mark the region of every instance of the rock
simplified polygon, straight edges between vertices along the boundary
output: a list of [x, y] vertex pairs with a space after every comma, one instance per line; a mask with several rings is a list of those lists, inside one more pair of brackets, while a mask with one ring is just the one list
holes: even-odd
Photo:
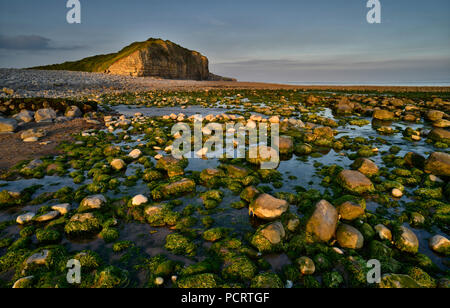
[[442, 120], [445, 114], [444, 112], [436, 110], [430, 110], [427, 114], [427, 119], [433, 122], [440, 120]]
[[128, 156], [132, 158], [133, 159], [138, 159], [142, 154], [141, 150], [137, 149], [135, 149], [129, 153]]
[[240, 195], [240, 198], [250, 203], [261, 193], [253, 186], [249, 186], [244, 189]]
[[340, 100], [335, 107], [336, 109], [337, 114], [343, 115], [344, 114], [352, 114], [353, 111], [355, 107], [355, 105], [352, 101], [351, 103], [347, 97], [345, 97], [341, 99]]
[[185, 165], [183, 161], [175, 158], [172, 156], [165, 156], [158, 160], [158, 161], [156, 165], [157, 170], [158, 169], [166, 170], [170, 178], [171, 177], [180, 176], [184, 174], [184, 169]]
[[334, 134], [333, 130], [329, 127], [327, 126], [323, 126], [325, 127], [318, 127], [314, 128], [314, 133], [313, 133], [316, 138], [320, 140], [321, 139], [329, 140], [333, 139], [334, 135]]
[[297, 218], [293, 218], [295, 219], [290, 219], [288, 222], [287, 229], [292, 232], [295, 232], [300, 224], [300, 220]]
[[401, 198], [403, 196], [403, 192], [399, 189], [396, 188], [392, 189], [391, 193], [394, 198]]
[[419, 241], [417, 237], [414, 232], [406, 227], [402, 226], [398, 229], [398, 234], [396, 234], [395, 241], [396, 247], [402, 251], [404, 251], [410, 253], [414, 253], [414, 254], [418, 252], [419, 245]]
[[96, 217], [93, 213], [82, 213], [80, 214], [75, 214], [66, 225], [64, 229], [66, 233], [70, 236], [74, 235], [77, 236], [91, 234], [95, 234], [99, 232], [102, 228], [100, 219]]
[[343, 248], [357, 249], [361, 249], [363, 247], [364, 243], [364, 238], [360, 231], [359, 231], [355, 228], [349, 225], [343, 224], [341, 224], [337, 229], [336, 235], [339, 245]]
[[135, 206], [139, 206], [143, 204], [146, 204], [148, 202], [148, 198], [143, 195], [135, 195], [137, 196], [133, 197], [132, 201], [132, 205]]
[[29, 212], [28, 213], [21, 215], [17, 217], [16, 222], [21, 225], [27, 224], [28, 223], [32, 221], [35, 215], [35, 213]]
[[95, 210], [100, 209], [105, 205], [107, 201], [105, 197], [102, 195], [93, 195], [85, 198], [81, 201], [79, 210], [81, 211], [90, 210]]
[[326, 200], [322, 200], [316, 204], [314, 213], [313, 214], [308, 221], [306, 227], [306, 232], [313, 235], [316, 239], [323, 242], [327, 242], [334, 237], [336, 231], [338, 220], [339, 219], [337, 210]]
[[436, 176], [450, 176], [450, 154], [445, 153], [441, 152], [433, 152], [429, 157], [425, 163], [425, 172], [430, 173]]
[[414, 279], [407, 275], [395, 274], [387, 274], [382, 277], [380, 284], [379, 283], [380, 288], [402, 288], [400, 289], [407, 288], [421, 288], [421, 287]]
[[315, 265], [312, 259], [309, 258], [304, 256], [305, 257], [301, 257], [296, 261], [299, 270], [302, 275], [313, 275], [315, 271]]
[[450, 131], [440, 128], [435, 128], [429, 133], [428, 138], [436, 142], [442, 142], [448, 144], [450, 144]]
[[289, 209], [288, 203], [284, 200], [278, 199], [268, 194], [262, 194], [254, 201], [250, 204], [249, 209], [249, 213], [252, 217], [254, 215], [261, 219], [266, 220], [274, 220], [278, 218]]
[[292, 138], [288, 136], [280, 136], [278, 139], [279, 146], [279, 150], [280, 154], [285, 155], [293, 154], [292, 153], [294, 149], [294, 146]]
[[226, 166], [227, 172], [227, 176], [231, 177], [232, 178], [244, 178], [249, 175], [249, 171], [245, 168], [237, 166], [232, 165], [228, 165]]
[[0, 118], [0, 133], [6, 133], [13, 132], [16, 130], [17, 126], [17, 121], [14, 119], [8, 119]]
[[377, 109], [375, 109], [373, 114], [373, 118], [377, 120], [388, 121], [389, 121], [393, 120], [395, 116], [393, 112], [387, 110]]
[[36, 142], [40, 140], [36, 137], [30, 137], [28, 138], [23, 139], [23, 142], [28, 143]]
[[35, 216], [34, 221], [39, 222], [47, 222], [56, 218], [60, 215], [60, 212], [56, 211], [51, 211], [49, 212], [44, 214], [36, 217]]
[[439, 120], [433, 123], [433, 127], [442, 128], [446, 128], [450, 127], [450, 121], [448, 120], [442, 119], [440, 120]]
[[369, 192], [373, 192], [375, 190], [373, 184], [365, 175], [358, 171], [344, 170], [338, 176], [338, 181], [343, 188], [353, 193], [361, 194]]
[[272, 245], [277, 245], [281, 243], [286, 234], [283, 225], [279, 222], [275, 222], [262, 229], [260, 232]]
[[426, 159], [422, 155], [412, 152], [408, 152], [404, 157], [405, 162], [407, 166], [412, 167], [414, 167], [420, 169], [424, 169], [424, 167]]
[[71, 205], [68, 203], [63, 204], [53, 205], [51, 208], [52, 210], [57, 211], [62, 215], [66, 215], [70, 210], [71, 209]]
[[163, 192], [166, 197], [183, 194], [191, 192], [195, 190], [196, 185], [194, 181], [190, 179], [185, 178], [181, 180], [164, 186], [162, 189]]
[[72, 118], [77, 118], [82, 116], [82, 113], [80, 109], [76, 106], [69, 106], [65, 113], [65, 117]]
[[36, 253], [30, 256], [25, 262], [28, 265], [43, 265], [47, 264], [48, 259], [50, 255], [50, 251], [46, 249], [39, 253]]
[[376, 230], [381, 240], [387, 240], [392, 241], [392, 232], [385, 226], [381, 224], [379, 224], [375, 226], [375, 230]]
[[40, 109], [36, 111], [35, 116], [35, 121], [38, 122], [51, 122], [56, 119], [57, 116], [55, 111], [54, 110], [50, 108], [45, 108], [47, 109]]
[[358, 218], [363, 215], [364, 215], [365, 211], [361, 206], [348, 201], [347, 201], [337, 207], [338, 212], [342, 219], [349, 221], [352, 221]]
[[29, 110], [24, 110], [19, 113], [13, 116], [14, 119], [20, 122], [28, 123], [34, 121], [34, 112], [28, 111]]
[[280, 120], [278, 116], [273, 116], [269, 118], [269, 122], [275, 124], [280, 123]]
[[27, 139], [32, 138], [36, 138], [36, 140], [40, 138], [45, 137], [47, 134], [46, 130], [44, 129], [33, 128], [25, 131], [21, 133], [21, 137], [24, 141]]
[[372, 176], [378, 173], [379, 169], [377, 165], [371, 160], [366, 158], [359, 158], [355, 160], [356, 161], [352, 164], [352, 168], [358, 171], [367, 176]]
[[113, 159], [110, 164], [112, 168], [116, 170], [117, 171], [119, 171], [125, 168], [126, 168], [126, 163], [121, 159]]
[[436, 235], [429, 239], [429, 247], [434, 251], [440, 254], [448, 256], [450, 255], [450, 240], [449, 240], [443, 236], [439, 235]]
[[29, 288], [29, 287], [32, 282], [34, 278], [34, 276], [29, 276], [18, 279], [16, 282], [15, 282], [12, 288], [14, 289], [23, 288]]

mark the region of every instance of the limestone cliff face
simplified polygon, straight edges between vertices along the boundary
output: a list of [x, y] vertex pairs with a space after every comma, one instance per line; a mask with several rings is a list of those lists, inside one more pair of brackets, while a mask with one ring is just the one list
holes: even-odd
[[147, 45], [137, 50], [113, 63], [105, 72], [112, 74], [142, 77], [148, 76], [172, 79], [209, 80], [210, 77], [208, 59], [204, 56], [197, 52], [186, 49], [169, 41], [160, 41]]

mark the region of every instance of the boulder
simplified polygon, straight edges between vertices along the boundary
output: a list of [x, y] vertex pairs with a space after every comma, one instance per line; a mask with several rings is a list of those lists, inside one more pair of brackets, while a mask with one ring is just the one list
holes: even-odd
[[365, 175], [358, 171], [348, 170], [343, 170], [338, 176], [338, 181], [343, 188], [353, 193], [360, 194], [371, 192], [375, 190], [373, 184]]
[[14, 132], [17, 128], [17, 121], [14, 119], [10, 119], [0, 118], [0, 133], [7, 133]]
[[445, 114], [444, 112], [436, 110], [430, 110], [427, 114], [427, 119], [433, 122], [440, 120], [442, 120]]
[[307, 233], [313, 235], [314, 239], [324, 242], [328, 242], [332, 238], [334, 237], [336, 231], [337, 225], [339, 219], [337, 210], [326, 200], [322, 200], [316, 204], [314, 213], [310, 218], [307, 223], [306, 228]]
[[436, 142], [450, 143], [450, 131], [440, 128], [435, 128], [429, 133], [428, 138]]
[[267, 226], [261, 230], [260, 231], [261, 235], [265, 237], [272, 245], [277, 245], [281, 243], [286, 234], [283, 226], [280, 222], [276, 222]]
[[394, 120], [395, 115], [394, 114], [393, 112], [387, 110], [379, 109], [375, 109], [373, 114], [373, 118], [377, 120], [388, 121]]
[[53, 120], [55, 120], [57, 116], [55, 111], [54, 110], [50, 108], [45, 108], [47, 109], [41, 109], [37, 110], [34, 116], [35, 116], [35, 121], [38, 122], [53, 122]]
[[268, 194], [262, 194], [254, 201], [250, 204], [249, 209], [249, 213], [252, 217], [254, 215], [261, 219], [266, 220], [274, 220], [278, 218], [289, 209], [288, 203], [284, 200], [278, 199]]
[[374, 175], [378, 173], [379, 169], [377, 165], [371, 160], [367, 158], [359, 158], [355, 160], [356, 161], [352, 164], [352, 168], [356, 170], [369, 177]]
[[281, 136], [278, 138], [279, 146], [279, 150], [280, 154], [285, 155], [293, 154], [292, 153], [294, 149], [294, 146], [292, 138], [288, 136]]
[[81, 211], [90, 210], [96, 210], [100, 209], [105, 205], [107, 201], [106, 198], [102, 195], [93, 195], [85, 198], [81, 201], [79, 210]]
[[445, 237], [440, 235], [436, 235], [429, 239], [429, 247], [434, 251], [440, 254], [448, 256], [450, 255], [450, 240], [449, 240]]
[[450, 154], [445, 153], [441, 152], [433, 152], [429, 157], [425, 163], [425, 172], [430, 173], [436, 176], [450, 176]]
[[446, 128], [450, 127], [450, 121], [448, 120], [443, 119], [439, 120], [435, 122], [433, 122], [433, 127], [440, 128]]
[[342, 224], [337, 228], [336, 237], [339, 244], [342, 248], [356, 249], [360, 249], [363, 247], [364, 243], [364, 238], [360, 231], [359, 231], [355, 228], [349, 225], [345, 224]]
[[20, 122], [28, 123], [34, 121], [34, 112], [28, 111], [29, 110], [24, 110], [19, 113], [13, 116], [14, 119]]
[[349, 221], [352, 221], [358, 218], [363, 215], [364, 215], [365, 211], [361, 206], [353, 203], [349, 201], [347, 201], [337, 207], [338, 212], [342, 219]]
[[399, 250], [410, 253], [414, 253], [414, 254], [418, 252], [419, 245], [419, 241], [417, 237], [413, 231], [408, 228], [404, 226], [401, 226], [396, 234], [395, 239], [395, 244]]
[[77, 118], [82, 116], [82, 113], [80, 109], [76, 106], [72, 106], [68, 107], [65, 113], [65, 117], [72, 118]]

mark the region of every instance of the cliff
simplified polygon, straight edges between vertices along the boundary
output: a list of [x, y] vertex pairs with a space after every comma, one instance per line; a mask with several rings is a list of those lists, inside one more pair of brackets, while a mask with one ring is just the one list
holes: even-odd
[[95, 56], [83, 59], [79, 61], [65, 63], [46, 66], [36, 67], [33, 69], [56, 70], [64, 70], [94, 72], [101, 72], [110, 74], [143, 77], [156, 77], [170, 79], [213, 80], [235, 80], [230, 78], [226, 78], [209, 73], [209, 63], [207, 58], [198, 52], [186, 49], [170, 41], [166, 41], [159, 39], [150, 39], [144, 42], [136, 42], [126, 47], [117, 53]]

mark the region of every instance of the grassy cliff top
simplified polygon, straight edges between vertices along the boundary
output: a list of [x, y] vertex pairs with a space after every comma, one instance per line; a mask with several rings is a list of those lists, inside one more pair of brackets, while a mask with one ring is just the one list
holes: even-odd
[[56, 64], [43, 66], [34, 67], [30, 69], [53, 70], [84, 71], [85, 72], [103, 72], [109, 68], [114, 63], [121, 59], [130, 55], [136, 51], [153, 47], [155, 53], [164, 51], [168, 45], [171, 45], [182, 50], [186, 53], [191, 53], [194, 52], [182, 47], [170, 41], [156, 38], [151, 38], [143, 42], [135, 42], [116, 53], [114, 53], [89, 57], [78, 61], [65, 62], [60, 64]]

